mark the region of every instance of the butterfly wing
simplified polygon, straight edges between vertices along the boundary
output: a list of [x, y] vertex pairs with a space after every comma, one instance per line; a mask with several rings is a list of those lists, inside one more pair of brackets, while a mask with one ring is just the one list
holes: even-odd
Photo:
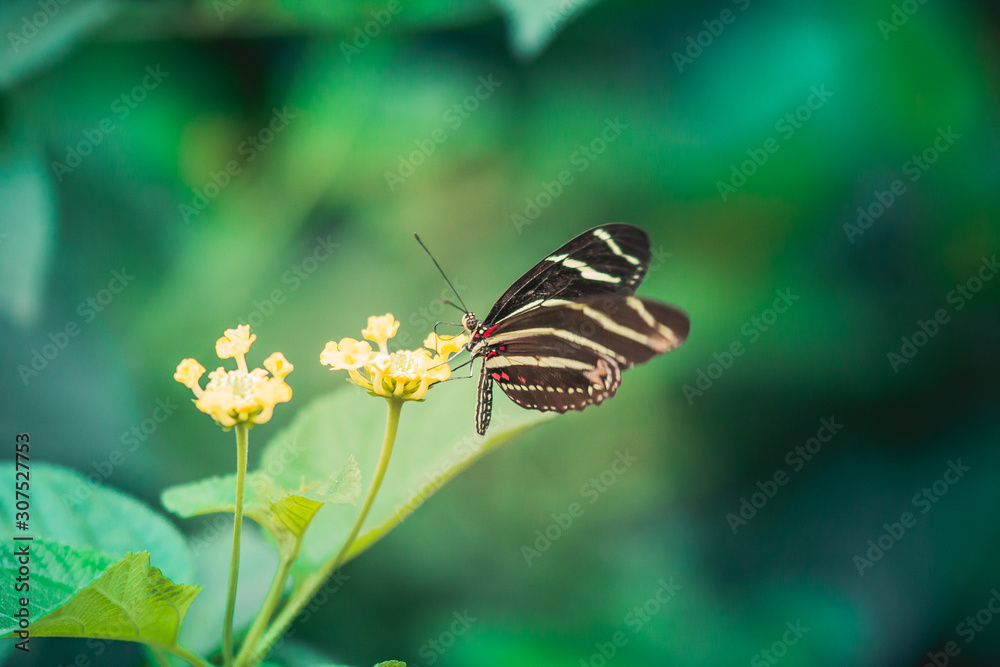
[[482, 323], [487, 327], [515, 314], [543, 305], [550, 300], [558, 302], [606, 294], [632, 295], [647, 271], [651, 254], [648, 235], [640, 228], [624, 223], [614, 223], [596, 227], [577, 236], [547, 256], [513, 283], [497, 301]]
[[689, 319], [682, 311], [666, 304], [631, 296], [607, 295], [531, 309], [502, 321], [486, 339], [482, 354], [484, 361], [481, 381], [495, 381], [514, 402], [523, 407], [545, 411], [583, 410], [589, 405], [599, 404], [614, 394], [621, 382], [621, 371], [678, 347], [687, 337], [690, 326]]

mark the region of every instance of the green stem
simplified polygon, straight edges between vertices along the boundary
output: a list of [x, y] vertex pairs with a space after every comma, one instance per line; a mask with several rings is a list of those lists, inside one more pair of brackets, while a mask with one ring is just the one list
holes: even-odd
[[168, 652], [184, 660], [195, 667], [213, 667], [210, 663], [202, 659], [183, 646], [177, 645], [171, 646], [164, 646], [163, 649]]
[[232, 629], [239, 570], [240, 556], [241, 531], [243, 516], [243, 501], [248, 455], [248, 424], [240, 423], [235, 426], [237, 441], [237, 486], [235, 504], [235, 516], [232, 551], [230, 567], [226, 613], [224, 624], [223, 653], [224, 663], [227, 667], [233, 665], [233, 648]]
[[346, 540], [336, 556], [326, 561], [319, 570], [308, 577], [294, 590], [289, 600], [266, 632], [263, 639], [257, 646], [256, 654], [263, 658], [303, 607], [308, 603], [332, 573], [346, 561], [350, 551], [366, 519], [386, 471], [396, 436], [403, 400], [393, 397], [385, 399], [388, 405], [388, 415], [382, 450], [370, 485], [359, 514]]
[[296, 537], [290, 553], [282, 553], [278, 569], [261, 609], [246, 637], [236, 660], [237, 667], [247, 665], [255, 646], [260, 639], [280, 600], [287, 580], [301, 547], [301, 537]]

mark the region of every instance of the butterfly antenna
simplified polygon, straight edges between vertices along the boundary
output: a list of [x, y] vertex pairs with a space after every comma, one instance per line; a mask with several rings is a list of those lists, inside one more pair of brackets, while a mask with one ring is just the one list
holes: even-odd
[[[455, 288], [429, 250], [423, 243], [417, 234], [415, 232], [414, 236], [418, 242], [428, 255], [446, 282], [455, 294], [461, 306], [456, 306], [464, 313], [470, 312], [466, 306]], [[450, 303], [452, 302], [446, 301], [443, 303]], [[452, 303], [451, 305], [456, 305]]]
[[464, 308], [454, 303], [449, 300], [446, 299], [441, 302], [443, 303], [452, 306], [464, 313], [469, 311]]

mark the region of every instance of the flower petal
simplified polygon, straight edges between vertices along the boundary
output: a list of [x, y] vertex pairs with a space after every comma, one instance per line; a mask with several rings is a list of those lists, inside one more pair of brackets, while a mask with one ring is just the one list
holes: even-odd
[[390, 312], [383, 316], [372, 316], [368, 318], [368, 325], [366, 329], [362, 330], [363, 337], [376, 343], [382, 348], [388, 339], [396, 335], [400, 322], [396, 321]]
[[178, 365], [174, 375], [174, 379], [191, 389], [197, 386], [200, 379], [205, 372], [205, 368], [198, 362], [194, 359], [188, 358], [181, 361]]
[[224, 336], [218, 339], [216, 343], [216, 351], [218, 356], [222, 359], [230, 358], [246, 354], [252, 344], [256, 339], [256, 335], [249, 332], [249, 325], [240, 325], [235, 329], [227, 329]]
[[268, 357], [264, 362], [264, 367], [275, 377], [283, 380], [295, 367], [285, 358], [281, 352], [275, 352]]
[[463, 350], [468, 342], [469, 338], [466, 334], [460, 334], [453, 336], [439, 336], [433, 332], [424, 340], [424, 346], [429, 349], [433, 350], [440, 355], [448, 356]]
[[356, 369], [368, 364], [373, 355], [372, 347], [369, 343], [349, 338], [344, 338], [338, 343], [332, 341], [328, 342], [320, 356], [321, 364], [330, 366], [332, 370]]

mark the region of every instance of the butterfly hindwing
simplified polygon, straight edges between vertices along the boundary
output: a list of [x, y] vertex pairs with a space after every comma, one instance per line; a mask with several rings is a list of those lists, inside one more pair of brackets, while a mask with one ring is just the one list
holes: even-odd
[[597, 227], [579, 235], [548, 255], [511, 285], [497, 301], [483, 322], [491, 325], [523, 309], [541, 305], [548, 299], [573, 300], [603, 294], [631, 295], [645, 276], [651, 254], [648, 236], [643, 229], [623, 223], [614, 223]]
[[[621, 382], [621, 371], [675, 348], [686, 339], [690, 323], [684, 312], [665, 304], [640, 298], [607, 295], [560, 304], [535, 308], [509, 318], [494, 326], [477, 356], [484, 357], [480, 386], [481, 409], [484, 382], [495, 381], [511, 400], [523, 407], [545, 411], [581, 410], [590, 405], [599, 404], [614, 394]], [[477, 429], [482, 422], [479, 409], [477, 413]]]
[[549, 360], [547, 365], [525, 363], [516, 357], [495, 356], [484, 361], [484, 369], [511, 400], [522, 407], [544, 411], [565, 412], [569, 410], [581, 410], [590, 405], [599, 404], [614, 394], [621, 384], [621, 369], [617, 362], [607, 356], [585, 348], [572, 360]]

